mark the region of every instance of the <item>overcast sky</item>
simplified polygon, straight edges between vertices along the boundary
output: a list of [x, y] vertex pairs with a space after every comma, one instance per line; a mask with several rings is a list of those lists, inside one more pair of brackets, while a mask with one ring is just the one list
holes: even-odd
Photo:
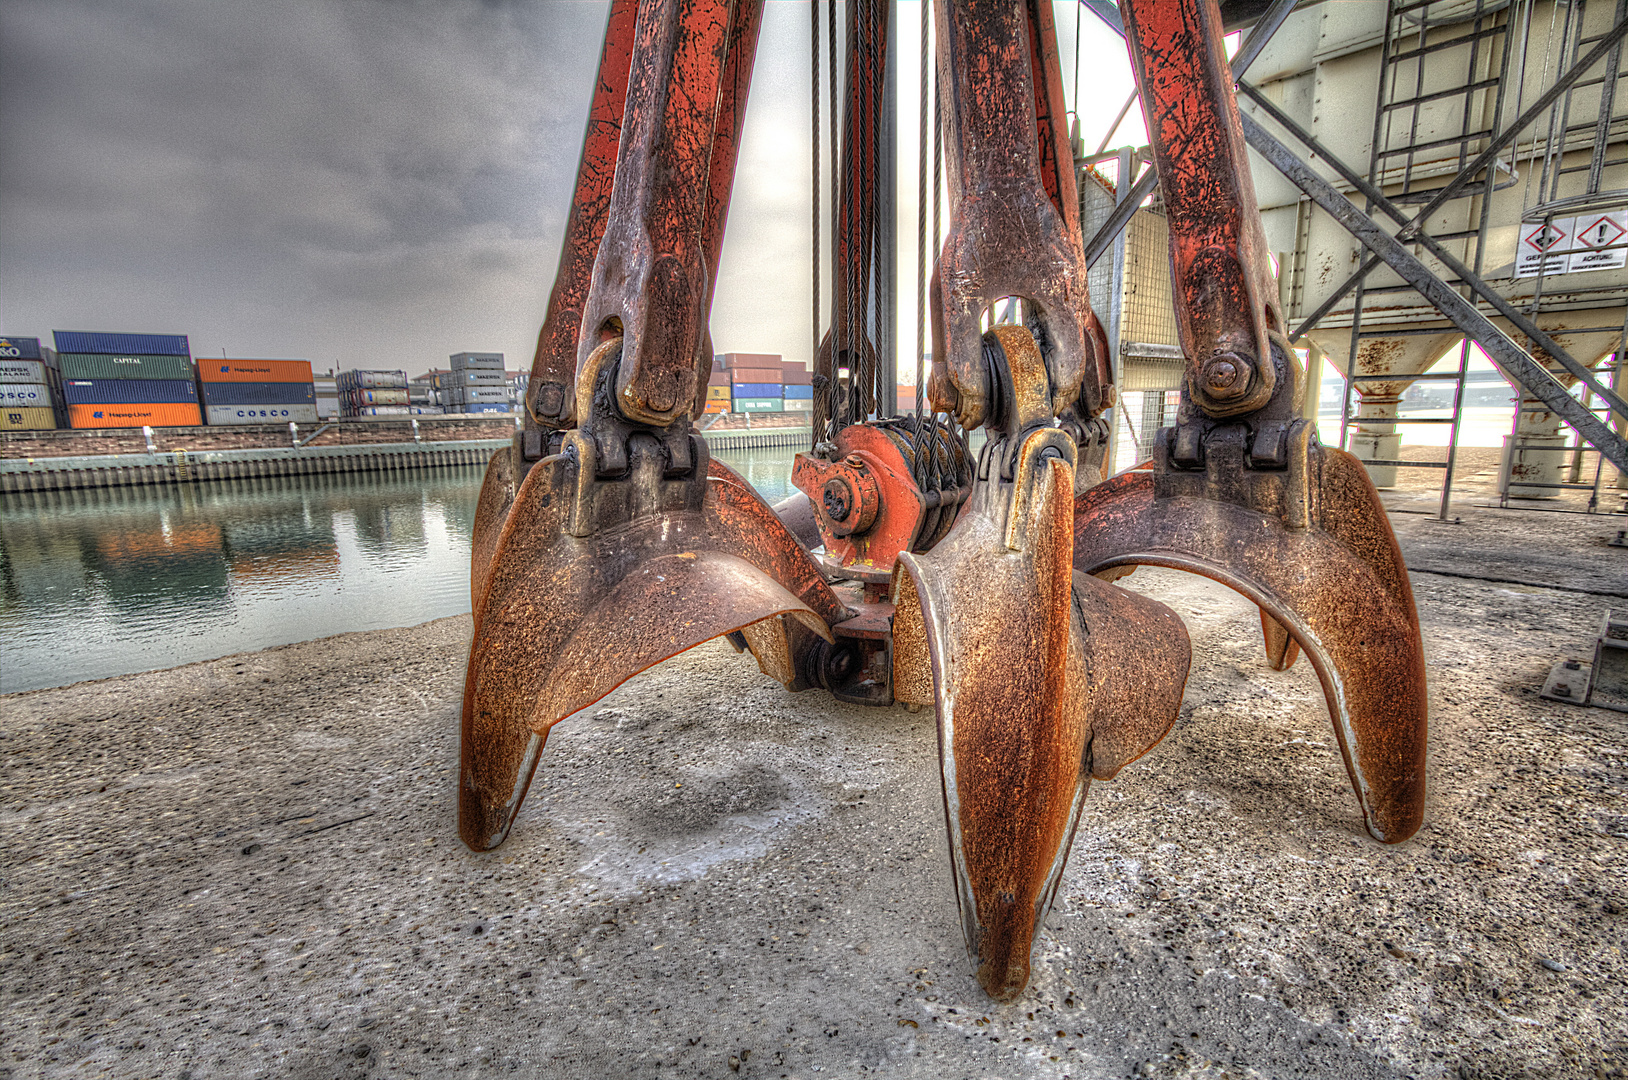
[[[0, 5], [0, 333], [49, 338], [53, 329], [186, 333], [196, 355], [308, 358], [323, 368], [400, 367], [415, 375], [460, 350], [502, 350], [515, 368], [529, 365], [558, 256], [606, 14], [600, 2], [470, 0], [5, 0]], [[808, 8], [799, 0], [768, 3], [712, 322], [717, 350], [809, 354]], [[1082, 26], [1084, 132], [1093, 149], [1132, 84], [1122, 44], [1087, 14]], [[908, 296], [914, 281], [916, 3], [899, 3], [903, 247], [904, 323], [913, 326]], [[1073, 92], [1076, 4], [1057, 5], [1066, 86]], [[1115, 143], [1142, 141], [1135, 115]]]

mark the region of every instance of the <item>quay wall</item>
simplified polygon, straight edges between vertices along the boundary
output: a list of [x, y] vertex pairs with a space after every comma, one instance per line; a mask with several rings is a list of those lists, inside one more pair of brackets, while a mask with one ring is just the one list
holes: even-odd
[[[183, 483], [211, 480], [349, 472], [385, 472], [453, 466], [483, 465], [497, 448], [508, 445], [516, 428], [513, 416], [355, 419], [315, 425], [259, 425], [236, 427], [153, 428], [150, 439], [142, 429], [6, 432], [0, 440], [0, 493]], [[808, 427], [774, 427], [703, 432], [712, 450], [807, 447], [810, 435]]]

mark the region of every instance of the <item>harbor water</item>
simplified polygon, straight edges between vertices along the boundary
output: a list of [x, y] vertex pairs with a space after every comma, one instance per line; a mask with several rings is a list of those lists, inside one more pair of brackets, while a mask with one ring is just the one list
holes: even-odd
[[[469, 548], [482, 468], [456, 467], [388, 475], [360, 473], [14, 494], [0, 496], [0, 693], [35, 689], [165, 667], [348, 632], [410, 625], [469, 611]], [[793, 447], [718, 453], [772, 503], [789, 495]], [[1493, 445], [1508, 428], [1510, 410], [1467, 410], [1466, 445]], [[1409, 443], [1445, 434], [1441, 425], [1409, 432]], [[1338, 439], [1338, 422], [1323, 417], [1324, 439]], [[1134, 465], [1135, 449], [1126, 439], [1120, 466]]]
[[[462, 466], [391, 475], [343, 474], [5, 495], [0, 501], [0, 694], [150, 670], [348, 632], [410, 625], [470, 611], [469, 550], [483, 469]], [[787, 495], [793, 448], [774, 448], [718, 454], [773, 502]]]

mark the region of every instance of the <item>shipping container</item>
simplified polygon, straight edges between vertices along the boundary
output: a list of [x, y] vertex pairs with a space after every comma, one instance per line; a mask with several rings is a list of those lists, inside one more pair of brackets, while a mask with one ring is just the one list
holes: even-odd
[[0, 359], [0, 384], [45, 384], [49, 381], [48, 368], [41, 360]]
[[54, 430], [57, 426], [55, 410], [50, 407], [0, 407], [0, 430]]
[[467, 403], [462, 408], [462, 412], [472, 414], [497, 413], [509, 413], [513, 411], [511, 405], [507, 403]]
[[186, 335], [166, 335], [135, 333], [117, 333], [53, 331], [55, 346], [59, 353], [163, 355], [191, 357]]
[[224, 426], [254, 424], [315, 423], [319, 420], [316, 404], [287, 404], [256, 406], [212, 404], [205, 407], [205, 419], [209, 426]]
[[310, 361], [293, 359], [220, 359], [196, 358], [196, 367], [201, 382], [230, 382], [283, 384], [292, 383], [314, 383]]
[[197, 384], [189, 380], [113, 379], [63, 379], [63, 398], [69, 404], [193, 403], [198, 403]]
[[0, 359], [13, 359], [36, 360], [42, 359], [38, 337], [0, 336]]
[[43, 383], [36, 384], [0, 384], [0, 405], [7, 407], [52, 407], [52, 398], [49, 386]]
[[443, 414], [444, 410], [441, 406], [435, 405], [415, 405], [409, 406], [411, 415], [438, 415]]
[[726, 414], [730, 413], [730, 402], [726, 399], [709, 399], [704, 406], [703, 414]]
[[506, 374], [501, 368], [468, 368], [446, 373], [440, 379], [440, 387], [445, 388], [453, 386], [505, 386], [508, 382]]
[[813, 407], [813, 400], [809, 398], [787, 398], [783, 400], [783, 411], [789, 412], [798, 411], [811, 411]]
[[509, 402], [510, 392], [507, 387], [498, 386], [496, 387], [451, 387], [442, 391], [444, 400], [456, 403], [488, 403]]
[[811, 384], [813, 374], [802, 362], [785, 362], [782, 366], [783, 381], [787, 384]]
[[356, 389], [404, 389], [409, 385], [405, 372], [400, 370], [371, 370], [355, 369], [340, 372], [336, 381], [337, 388], [341, 391]]
[[724, 357], [728, 370], [734, 370], [740, 368], [778, 368], [782, 362], [781, 354], [726, 353]]
[[761, 384], [768, 383], [778, 385], [783, 382], [783, 376], [780, 368], [749, 368], [737, 367], [730, 370], [729, 374], [732, 384]]
[[362, 416], [401, 416], [410, 415], [410, 407], [405, 405], [385, 405], [383, 406], [366, 406], [357, 408], [349, 415]]
[[349, 389], [344, 396], [355, 406], [386, 405], [409, 405], [409, 392], [404, 388], [399, 389]]
[[739, 413], [756, 412], [777, 412], [784, 411], [784, 401], [779, 398], [737, 398], [732, 401], [732, 411]]
[[763, 398], [780, 397], [782, 393], [782, 384], [775, 382], [768, 383], [735, 383], [732, 388], [733, 396], [744, 398]]
[[307, 382], [234, 382], [201, 383], [203, 404], [213, 406], [311, 405], [314, 409], [316, 397], [313, 385]]
[[813, 389], [811, 385], [786, 384], [783, 388], [783, 397], [788, 400], [793, 399], [811, 399], [813, 395]]
[[728, 401], [731, 396], [730, 388], [726, 386], [709, 386], [706, 393], [707, 400], [721, 400]]
[[113, 403], [99, 404], [73, 404], [68, 406], [69, 427], [77, 429], [155, 427], [201, 426], [202, 418], [198, 405], [179, 403]]
[[326, 419], [341, 415], [340, 401], [336, 396], [318, 395], [316, 399], [316, 408], [319, 419]]
[[475, 369], [496, 370], [501, 371], [505, 369], [504, 354], [496, 353], [464, 352], [450, 355], [450, 367], [455, 371]]
[[708, 386], [721, 386], [726, 387], [730, 385], [730, 379], [727, 371], [715, 369], [709, 376], [708, 381]]
[[125, 353], [115, 354], [59, 353], [57, 367], [64, 379], [119, 379], [190, 380], [196, 378], [192, 363], [188, 357], [161, 354]]

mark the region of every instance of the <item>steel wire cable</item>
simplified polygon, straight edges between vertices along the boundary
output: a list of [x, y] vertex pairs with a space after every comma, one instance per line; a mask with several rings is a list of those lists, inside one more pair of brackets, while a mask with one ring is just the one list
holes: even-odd
[[[811, 57], [811, 218], [812, 306], [811, 323], [812, 349], [810, 363], [813, 370], [817, 372], [821, 329], [821, 260], [820, 179], [821, 166], [820, 147], [820, 38], [819, 5], [817, 0], [810, 1]], [[819, 442], [819, 418], [811, 415], [810, 433], [811, 447]]]

